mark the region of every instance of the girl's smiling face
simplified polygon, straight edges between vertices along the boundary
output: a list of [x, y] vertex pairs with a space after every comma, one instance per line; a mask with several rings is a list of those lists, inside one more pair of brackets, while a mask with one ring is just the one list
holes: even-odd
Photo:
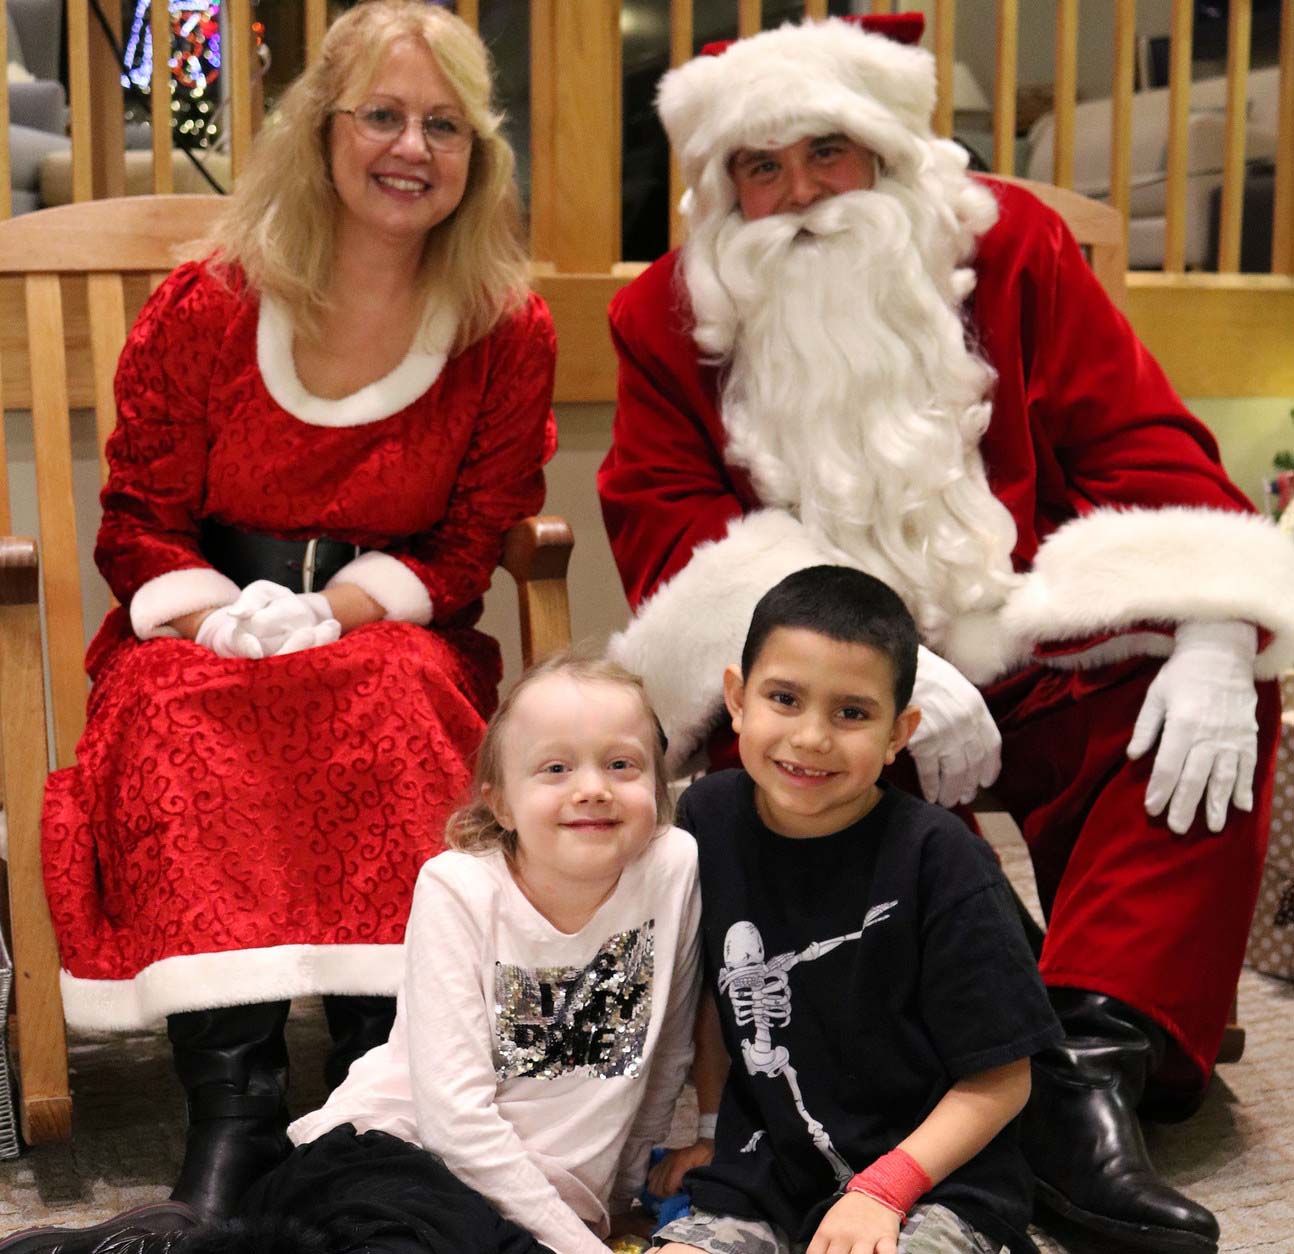
[[517, 833], [514, 872], [521, 883], [546, 899], [568, 886], [585, 896], [598, 889], [610, 894], [623, 868], [641, 853], [656, 831], [657, 819], [653, 747], [656, 734], [639, 693], [630, 686], [604, 681], [586, 681], [559, 672], [536, 680], [520, 694], [503, 729], [501, 786], [483, 788], [485, 798], [502, 826]]

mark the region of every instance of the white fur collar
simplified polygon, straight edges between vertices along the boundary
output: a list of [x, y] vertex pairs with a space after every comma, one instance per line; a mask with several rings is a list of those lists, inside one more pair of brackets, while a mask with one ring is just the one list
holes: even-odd
[[433, 315], [425, 335], [418, 337], [422, 343], [435, 346], [432, 352], [415, 346], [388, 375], [339, 400], [320, 398], [308, 392], [298, 378], [292, 353], [293, 329], [286, 309], [269, 295], [261, 295], [257, 333], [257, 363], [269, 394], [286, 412], [309, 425], [338, 428], [364, 425], [385, 419], [403, 410], [433, 385], [443, 369], [456, 328], [456, 319], [444, 309]]

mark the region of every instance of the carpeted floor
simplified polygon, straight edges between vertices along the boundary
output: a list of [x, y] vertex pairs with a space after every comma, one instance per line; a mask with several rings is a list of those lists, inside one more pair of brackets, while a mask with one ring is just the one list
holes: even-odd
[[[75, 1109], [73, 1142], [25, 1150], [19, 1159], [0, 1163], [0, 1235], [39, 1223], [91, 1224], [130, 1207], [165, 1196], [180, 1159], [183, 1141], [183, 1103], [172, 1075], [166, 1038], [161, 1032], [123, 1035], [76, 1035], [71, 1044]], [[1220, 1069], [1201, 1111], [1186, 1124], [1148, 1129], [1149, 1145], [1166, 1178], [1214, 1210], [1222, 1226], [1221, 1250], [1231, 1254], [1294, 1251], [1294, 985], [1246, 971], [1240, 987], [1240, 1014], [1248, 1035], [1243, 1061]], [[323, 1098], [321, 1070], [328, 1040], [317, 1000], [298, 1005], [289, 1024], [293, 1109], [306, 1110]], [[1009, 827], [989, 819], [986, 827], [1014, 882], [1032, 905], [1032, 883], [1022, 845]], [[1038, 1235], [1044, 1254], [1114, 1254], [1113, 1245], [1088, 1241], [1070, 1231]], [[676, 1128], [688, 1132], [690, 1111], [683, 1105]]]

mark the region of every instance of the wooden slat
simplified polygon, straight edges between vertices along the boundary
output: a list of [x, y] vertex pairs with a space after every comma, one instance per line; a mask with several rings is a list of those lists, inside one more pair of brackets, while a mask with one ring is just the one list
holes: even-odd
[[1116, 0], [1111, 122], [1110, 202], [1123, 216], [1126, 229], [1130, 206], [1132, 100], [1134, 83], [1136, 26], [1136, 0]]
[[150, 19], [153, 54], [150, 107], [152, 139], [152, 183], [154, 194], [167, 194], [173, 191], [171, 83], [171, 22], [167, 0], [151, 0]]
[[[124, 98], [121, 80], [122, 68], [114, 48], [98, 20], [91, 20], [89, 33], [90, 113], [93, 136], [91, 147], [92, 195], [96, 198], [119, 197], [125, 192], [125, 143]], [[114, 41], [120, 47], [122, 27], [122, 7], [120, 3], [101, 5], [103, 16], [112, 32]]]
[[1167, 157], [1165, 247], [1164, 272], [1179, 273], [1185, 269], [1185, 199], [1188, 158], [1192, 39], [1193, 35], [1193, 0], [1174, 0], [1171, 27], [1168, 142]]
[[[0, 138], [0, 181], [0, 220], [8, 219], [12, 214], [11, 164], [8, 139], [10, 131], [9, 88], [6, 74], [4, 81], [0, 81]], [[8, 65], [8, 49], [6, 9], [6, 0], [0, 0], [0, 63]]]
[[1274, 207], [1272, 271], [1277, 274], [1294, 275], [1294, 0], [1284, 0], [1281, 12], [1280, 39], [1280, 67], [1278, 95], [1278, 133]]
[[893, 12], [893, 4], [892, 0], [871, 0], [870, 12], [873, 14], [888, 14]]
[[35, 545], [30, 540], [0, 539], [0, 737], [6, 780], [6, 805], [9, 835], [7, 866], [15, 984], [18, 1001], [17, 1030], [19, 1105], [23, 1137], [30, 1145], [68, 1139], [71, 1134], [71, 1100], [68, 1087], [66, 1038], [58, 979], [59, 959], [43, 885], [39, 835], [41, 809], [48, 762]]
[[935, 0], [934, 42], [937, 94], [933, 127], [937, 135], [948, 139], [953, 135], [955, 102], [954, 96], [955, 36], [956, 0]]
[[[621, 49], [619, 0], [533, 0], [531, 7], [532, 133], [532, 252], [539, 260], [552, 261], [561, 272], [608, 272], [620, 259], [621, 211]], [[600, 102], [597, 110], [587, 108], [591, 98]]]
[[478, 0], [457, 0], [455, 11], [462, 20], [474, 30], [479, 30], [479, 7]]
[[1072, 188], [1075, 138], [1075, 113], [1077, 93], [1078, 0], [1056, 0], [1056, 41], [1054, 83], [1053, 182], [1063, 188]]
[[760, 32], [762, 28], [762, 0], [738, 0], [738, 38], [744, 38]]
[[526, 520], [510, 529], [506, 536], [501, 564], [516, 580], [519, 603], [523, 665], [528, 667], [570, 644], [571, 632], [566, 576], [574, 540], [570, 526], [564, 519], [554, 516], [540, 516]]
[[182, 196], [183, 216], [173, 212], [177, 197], [126, 197], [106, 209], [100, 203], [74, 204], [43, 211], [37, 220], [31, 214], [14, 220], [0, 231], [0, 274], [19, 274], [39, 269], [52, 272], [85, 272], [101, 266], [104, 256], [112, 256], [114, 268], [123, 272], [169, 271], [175, 265], [174, 252], [178, 246], [206, 235], [224, 204], [219, 196]]
[[231, 175], [235, 182], [247, 162], [253, 135], [251, 75], [252, 64], [250, 0], [226, 0], [228, 16], [227, 30], [228, 46], [224, 66], [225, 81], [229, 87], [229, 110], [224, 124], [229, 128], [231, 141], [230, 150]]
[[[693, 0], [670, 0], [670, 65], [675, 68], [692, 58], [694, 33], [693, 28]], [[669, 235], [671, 248], [679, 247], [683, 241], [685, 228], [677, 206], [684, 190], [682, 176], [676, 154], [671, 151], [670, 164], [670, 214]]]
[[[0, 403], [0, 537], [12, 534], [12, 528], [8, 465], [4, 416], [4, 405]], [[0, 402], [5, 394], [4, 355], [0, 350]], [[3, 14], [0, 14], [0, 25], [3, 25]]]
[[1014, 175], [1014, 162], [1019, 18], [1018, 0], [996, 0], [996, 74], [993, 129], [994, 141], [993, 169], [997, 174]]
[[1244, 189], [1248, 83], [1252, 21], [1251, 0], [1230, 0], [1228, 25], [1227, 98], [1221, 208], [1219, 231], [1219, 272], [1232, 273], [1239, 271]]
[[55, 756], [58, 767], [72, 765], [85, 718], [86, 684], [83, 662], [85, 646], [77, 551], [60, 287], [57, 274], [33, 274], [26, 280], [26, 300], [32, 381], [32, 414], [50, 678], [54, 723]]
[[306, 65], [313, 64], [319, 53], [328, 26], [327, 7], [327, 0], [305, 0], [305, 43]]
[[820, 20], [825, 19], [828, 15], [828, 4], [827, 0], [806, 0], [805, 7], [805, 17], [812, 20]]
[[89, 46], [89, 17], [88, 0], [68, 0], [66, 8], [69, 104], [72, 147], [72, 193], [74, 202], [91, 200], [93, 193], [91, 89]]
[[94, 386], [97, 441], [99, 449], [101, 484], [107, 480], [107, 465], [104, 448], [116, 422], [116, 408], [113, 387], [116, 365], [124, 344], [126, 333], [126, 319], [123, 281], [119, 273], [92, 273], [87, 276], [87, 301], [90, 323], [92, 366]]

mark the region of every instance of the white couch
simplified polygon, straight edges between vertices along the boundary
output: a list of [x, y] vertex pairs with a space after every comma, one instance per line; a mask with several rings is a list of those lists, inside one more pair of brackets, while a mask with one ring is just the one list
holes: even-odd
[[[1161, 268], [1164, 254], [1168, 118], [1168, 87], [1135, 93], [1132, 108], [1129, 262], [1133, 268]], [[1225, 139], [1226, 78], [1200, 79], [1192, 85], [1188, 132], [1188, 170], [1185, 213], [1186, 265], [1191, 269], [1205, 266], [1210, 250], [1210, 200], [1221, 185]], [[1098, 199], [1108, 199], [1110, 186], [1111, 100], [1103, 99], [1078, 103], [1075, 120], [1074, 190]], [[1278, 66], [1253, 71], [1249, 74], [1246, 155], [1247, 161], [1272, 160], [1276, 154]], [[1038, 119], [1027, 135], [1026, 177], [1052, 181], [1054, 116], [1051, 112]]]

